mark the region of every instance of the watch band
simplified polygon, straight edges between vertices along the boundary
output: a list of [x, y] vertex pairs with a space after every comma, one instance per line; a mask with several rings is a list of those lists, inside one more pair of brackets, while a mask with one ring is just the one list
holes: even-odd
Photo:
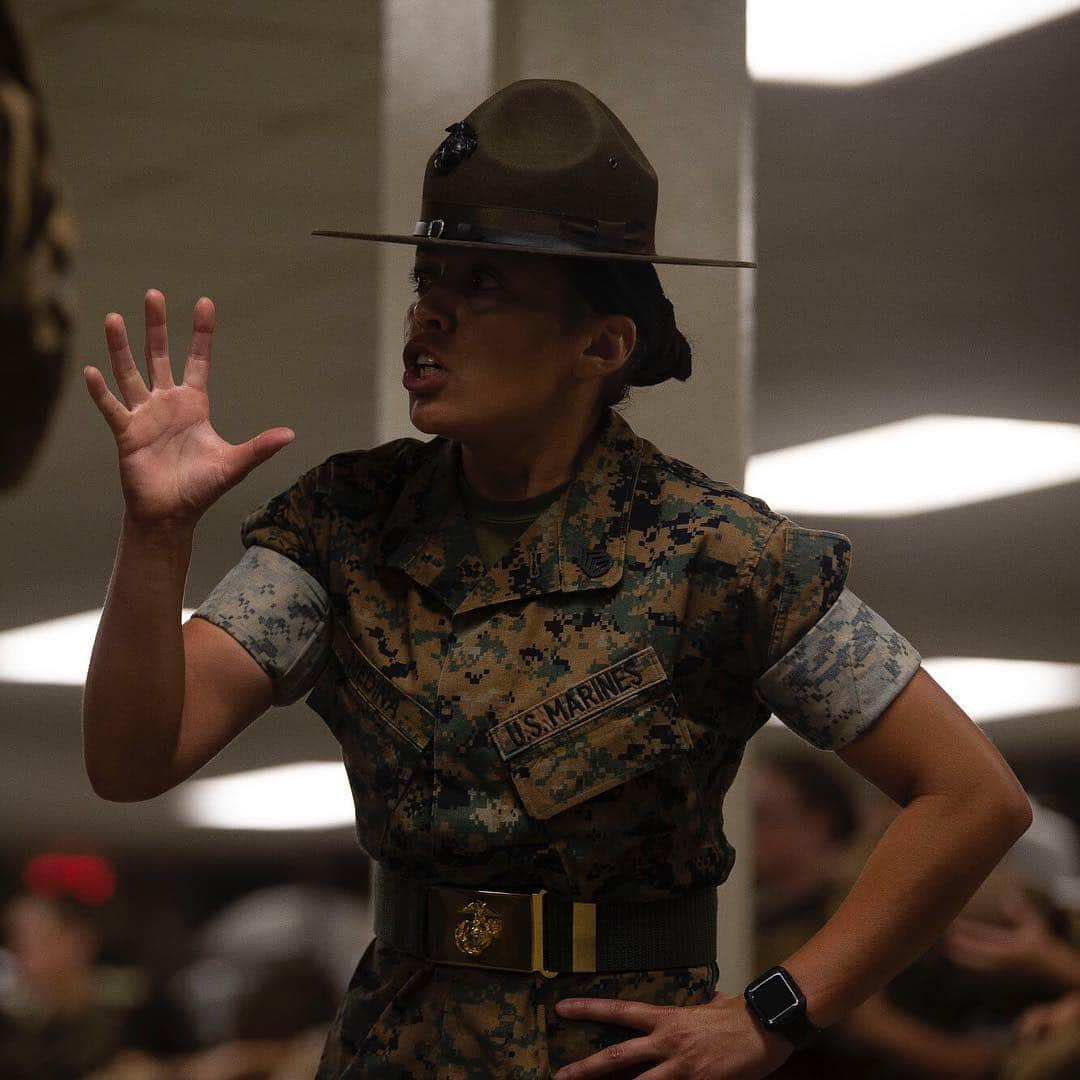
[[811, 1040], [819, 1031], [806, 1016], [806, 1002], [803, 993], [791, 975], [783, 967], [777, 966], [770, 969], [749, 984], [744, 991], [744, 997], [750, 1011], [767, 1031], [782, 1035], [797, 1047], [801, 1047]]

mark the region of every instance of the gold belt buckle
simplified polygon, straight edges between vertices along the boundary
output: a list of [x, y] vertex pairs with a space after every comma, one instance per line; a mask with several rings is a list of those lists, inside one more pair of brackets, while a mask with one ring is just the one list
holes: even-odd
[[543, 900], [546, 890], [530, 894], [532, 923], [531, 927], [532, 963], [532, 970], [547, 978], [554, 978], [558, 973], [544, 969], [544, 938], [543, 915]]
[[[473, 966], [525, 973], [537, 973], [547, 978], [561, 974], [544, 967], [544, 890], [529, 894], [476, 890], [465, 890], [435, 886], [428, 890], [428, 935], [431, 959], [436, 962], [461, 966]], [[595, 971], [595, 905], [573, 903], [573, 971]]]

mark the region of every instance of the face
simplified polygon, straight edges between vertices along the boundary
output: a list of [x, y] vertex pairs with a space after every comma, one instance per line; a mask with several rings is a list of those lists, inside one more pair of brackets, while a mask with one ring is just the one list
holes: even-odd
[[[406, 312], [403, 384], [409, 392], [410, 420], [421, 431], [469, 442], [518, 437], [545, 424], [558, 422], [570, 399], [579, 402], [598, 392], [599, 382], [582, 381], [588, 362], [581, 357], [591, 337], [582, 320], [573, 318], [570, 285], [553, 259], [541, 255], [418, 247], [413, 275], [417, 297]], [[437, 367], [426, 366], [425, 353], [437, 363]]]
[[6, 911], [5, 926], [7, 945], [29, 981], [35, 985], [44, 985], [93, 963], [94, 944], [93, 936], [87, 928], [63, 919], [50, 903], [24, 896], [13, 900]]

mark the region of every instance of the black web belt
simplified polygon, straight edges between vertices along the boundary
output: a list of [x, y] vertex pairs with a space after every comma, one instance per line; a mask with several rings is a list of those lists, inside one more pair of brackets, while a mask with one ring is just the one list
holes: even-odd
[[715, 961], [717, 896], [714, 886], [655, 901], [632, 903], [581, 903], [548, 892], [516, 893], [425, 885], [376, 865], [374, 873], [375, 935], [380, 941], [432, 962], [552, 975], [568, 972], [638, 971], [699, 966]]

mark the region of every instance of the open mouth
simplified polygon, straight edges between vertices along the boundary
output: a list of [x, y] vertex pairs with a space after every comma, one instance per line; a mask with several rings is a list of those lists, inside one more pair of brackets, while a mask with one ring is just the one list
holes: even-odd
[[404, 386], [411, 391], [433, 390], [442, 385], [446, 377], [446, 370], [431, 354], [424, 352], [417, 352], [408, 362], [403, 379]]
[[430, 354], [422, 353], [417, 356], [412, 365], [415, 372], [422, 374], [430, 370], [444, 370], [442, 367]]

